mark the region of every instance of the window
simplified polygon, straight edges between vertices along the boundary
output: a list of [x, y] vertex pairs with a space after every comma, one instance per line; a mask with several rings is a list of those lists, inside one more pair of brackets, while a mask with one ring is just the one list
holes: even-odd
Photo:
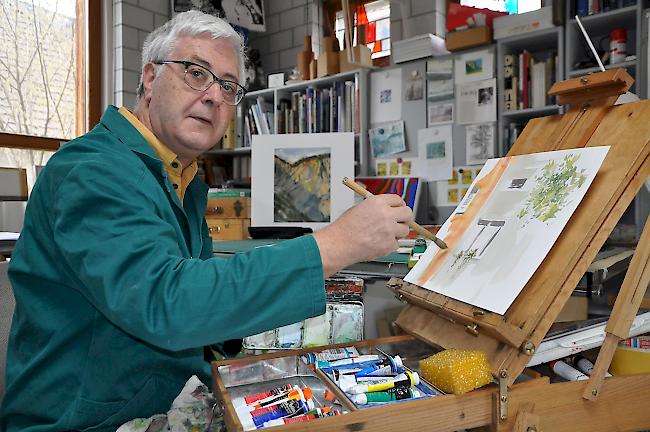
[[461, 5], [481, 8], [485, 8], [496, 11], [507, 12], [511, 14], [523, 13], [539, 9], [541, 8], [541, 0], [461, 0]]
[[[0, 7], [0, 109], [0, 147], [56, 150], [62, 141], [66, 141], [84, 133], [99, 120], [100, 103], [99, 71], [100, 67], [100, 2], [85, 0], [2, 0]], [[86, 28], [92, 28], [94, 32], [87, 32]]]
[[[359, 28], [365, 28], [365, 43], [372, 52], [371, 56], [373, 59], [378, 58], [385, 57], [390, 55], [390, 4], [389, 0], [376, 0], [358, 6], [354, 14], [354, 30], [352, 35], [353, 41], [353, 46], [357, 44]], [[341, 48], [345, 47], [344, 40], [344, 20], [342, 11], [338, 11], [336, 14], [334, 30]]]

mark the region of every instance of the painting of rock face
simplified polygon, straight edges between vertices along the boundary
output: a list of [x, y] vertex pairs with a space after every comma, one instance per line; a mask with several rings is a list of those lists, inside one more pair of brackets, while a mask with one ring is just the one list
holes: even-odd
[[331, 214], [331, 198], [330, 193], [331, 185], [331, 148], [325, 147], [321, 148], [276, 148], [274, 155], [274, 222], [330, 222]]

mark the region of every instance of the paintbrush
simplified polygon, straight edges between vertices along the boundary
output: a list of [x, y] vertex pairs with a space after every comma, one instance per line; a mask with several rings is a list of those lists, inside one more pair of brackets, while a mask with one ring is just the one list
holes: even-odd
[[[444, 249], [448, 248], [447, 244], [442, 240], [429, 231], [424, 228], [420, 225], [413, 221], [408, 221], [407, 225], [413, 230], [424, 237], [433, 241], [439, 248]], [[344, 177], [342, 182], [351, 189], [355, 192], [364, 197], [372, 196], [373, 194], [369, 191], [354, 181], [348, 178], [349, 177]]]

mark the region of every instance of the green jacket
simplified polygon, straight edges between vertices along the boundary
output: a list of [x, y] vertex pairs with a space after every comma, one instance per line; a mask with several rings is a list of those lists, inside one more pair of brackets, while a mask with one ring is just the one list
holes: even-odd
[[325, 312], [325, 295], [321, 259], [314, 237], [306, 236], [225, 259], [212, 256], [212, 244], [204, 217], [208, 189], [197, 177], [190, 183], [182, 206], [156, 154], [134, 127], [111, 105], [91, 132], [63, 146], [51, 159], [39, 177], [27, 206], [24, 228], [12, 256], [9, 272], [17, 303], [10, 336], [7, 363], [7, 389], [0, 411], [0, 431], [114, 430], [127, 420], [166, 412], [188, 378], [194, 373], [210, 386], [209, 366], [203, 359], [203, 346], [250, 335], [321, 314]]

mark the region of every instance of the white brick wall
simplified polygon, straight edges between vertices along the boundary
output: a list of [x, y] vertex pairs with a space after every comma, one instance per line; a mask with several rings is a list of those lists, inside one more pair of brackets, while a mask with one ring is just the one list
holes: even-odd
[[113, 0], [113, 15], [115, 43], [114, 50], [114, 66], [115, 78], [113, 95], [116, 106], [126, 106], [131, 108], [135, 105], [136, 91], [139, 80], [141, 68], [141, 53], [142, 45], [147, 35], [155, 28], [161, 25], [170, 18], [170, 0]]
[[[263, 68], [266, 74], [278, 71], [288, 71], [296, 65], [296, 56], [302, 49], [304, 35], [318, 32], [318, 21], [323, 18], [318, 14], [320, 0], [264, 0], [266, 18], [266, 33], [250, 33], [249, 44], [260, 51]], [[425, 33], [432, 33], [444, 37], [445, 33], [446, 0], [396, 0], [391, 2], [391, 40], [399, 40]], [[312, 43], [314, 52], [319, 53], [319, 39], [312, 36]], [[290, 29], [293, 37], [288, 33]]]
[[[296, 64], [297, 53], [302, 51], [304, 36], [312, 33], [313, 17], [313, 9], [318, 0], [264, 0], [266, 32], [262, 33], [250, 32], [249, 37], [249, 46], [260, 50], [262, 63], [265, 74], [281, 71], [290, 71]], [[317, 38], [313, 37], [313, 46], [317, 49]]]

